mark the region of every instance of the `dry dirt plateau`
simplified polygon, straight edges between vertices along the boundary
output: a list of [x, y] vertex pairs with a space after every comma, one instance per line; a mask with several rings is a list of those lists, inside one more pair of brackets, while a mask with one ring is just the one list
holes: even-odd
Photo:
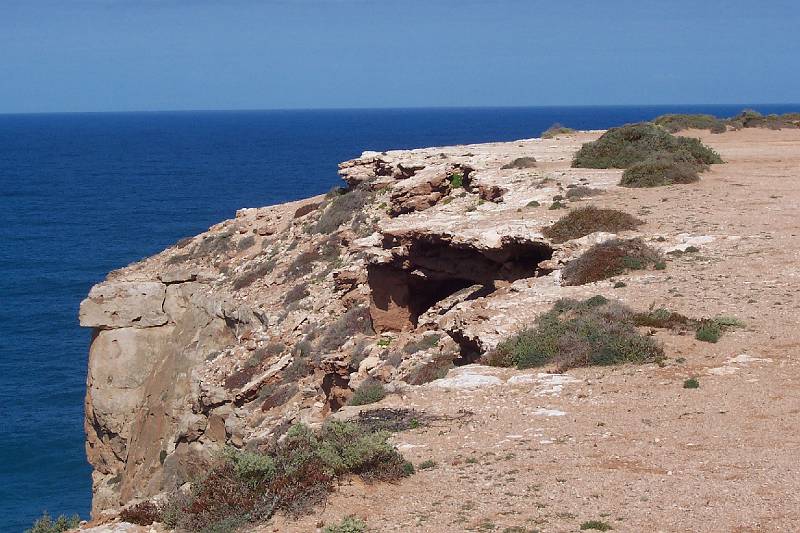
[[[329, 416], [348, 418], [360, 409], [393, 407], [419, 410], [436, 421], [396, 433], [391, 440], [413, 464], [436, 463], [399, 482], [366, 485], [357, 478], [341, 484], [325, 503], [303, 518], [276, 517], [252, 531], [307, 532], [354, 514], [375, 531], [577, 531], [585, 521], [601, 520], [617, 531], [800, 531], [800, 130], [745, 129], [718, 134], [692, 130], [681, 134], [700, 138], [724, 158], [692, 184], [638, 189], [617, 187], [621, 170], [570, 169], [571, 154], [602, 132], [581, 132], [550, 139], [369, 154], [341, 166], [345, 179], [354, 185], [366, 180], [386, 184], [364, 208], [362, 219], [337, 232], [319, 231], [321, 197], [269, 208], [248, 209], [190, 241], [110, 275], [83, 304], [82, 322], [96, 329], [91, 355], [87, 404], [88, 455], [95, 469], [94, 517], [137, 499], [151, 497], [192, 475], [192, 466], [217, 444], [240, 446], [268, 439], [280, 425], [295, 421], [317, 424]], [[698, 341], [694, 335], [660, 329], [647, 332], [663, 344], [666, 360], [660, 364], [578, 368], [560, 374], [476, 365], [475, 354], [491, 348], [563, 297], [586, 298], [599, 293], [638, 310], [665, 307], [691, 317], [735, 316], [745, 324], [712, 343]], [[597, 196], [566, 202], [567, 208], [591, 205], [622, 210], [645, 221], [628, 236], [640, 236], [669, 255], [665, 270], [630, 271], [613, 279], [569, 288], [558, 283], [560, 267], [604, 235], [553, 246], [540, 232], [568, 210], [548, 208], [554, 195], [568, 191], [571, 184], [598, 188]], [[342, 342], [332, 341], [337, 317], [359, 306], [370, 313], [376, 332], [358, 331]], [[343, 405], [364, 379], [381, 379], [390, 393], [381, 402], [360, 408]], [[436, 349], [395, 357], [386, 352], [433, 331], [443, 337]], [[327, 347], [298, 372], [298, 346], [304, 341]], [[501, 168], [522, 155], [536, 157], [535, 168]], [[469, 182], [464, 194], [456, 194], [449, 184], [455, 173]], [[308, 337], [311, 327], [326, 331], [325, 342]], [[222, 251], [213, 246], [216, 238], [234, 242]], [[688, 378], [696, 378], [700, 388], [683, 388]], [[494, 292], [480, 293], [490, 276]], [[534, 277], [519, 274], [534, 264]]]

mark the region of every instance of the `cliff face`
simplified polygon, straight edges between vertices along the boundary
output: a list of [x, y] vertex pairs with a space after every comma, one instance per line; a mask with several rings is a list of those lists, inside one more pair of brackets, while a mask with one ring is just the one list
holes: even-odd
[[[510, 321], [493, 321], [490, 328], [472, 307], [509, 291], [514, 283], [556, 285], [552, 274], [555, 249], [539, 232], [550, 219], [545, 207], [534, 210], [526, 206], [535, 199], [545, 205], [567, 185], [545, 177], [546, 168], [569, 158], [579, 143], [595, 134], [556, 141], [529, 140], [516, 142], [365, 154], [340, 166], [350, 192], [265, 208], [241, 210], [233, 220], [226, 221], [151, 258], [115, 272], [92, 290], [80, 309], [81, 325], [95, 329], [90, 355], [86, 404], [87, 455], [94, 468], [94, 512], [114, 508], [136, 499], [152, 496], [190, 479], [218, 445], [251, 446], [275, 436], [294, 420], [316, 423], [345, 403], [355, 387], [369, 376], [396, 387], [432, 380], [454, 364], [469, 362], [515, 325]], [[436, 335], [436, 345], [407, 354], [401, 346], [424, 335]], [[583, 171], [580, 176], [593, 175], [593, 187], [613, 183], [608, 171]], [[539, 168], [502, 168], [519, 157], [536, 157]]]
[[[534, 524], [567, 530], [599, 515], [623, 529], [646, 530], [655, 522], [670, 530], [789, 530], [796, 521], [797, 476], [792, 476], [792, 452], [776, 458], [774, 449], [797, 450], [790, 414], [797, 413], [797, 292], [798, 131], [741, 131], [716, 135], [694, 132], [726, 159], [691, 185], [637, 189], [618, 188], [621, 170], [571, 169], [569, 160], [582, 143], [597, 138], [601, 132], [585, 132], [552, 139], [365, 154], [339, 166], [350, 192], [264, 208], [249, 209], [148, 259], [110, 274], [81, 305], [81, 324], [95, 329], [90, 354], [86, 407], [87, 454], [94, 468], [94, 514], [167, 491], [198, 475], [219, 446], [254, 447], [278, 437], [293, 421], [316, 425], [329, 416], [352, 416], [343, 406], [364, 380], [382, 380], [390, 394], [379, 406], [413, 409], [437, 420], [436, 426], [398, 433], [396, 444], [415, 465], [433, 458], [440, 466], [398, 483], [362, 488], [357, 482], [336, 492], [329, 505], [304, 518], [279, 516], [263, 530], [306, 531], [356, 512], [376, 530], [449, 531], [491, 523], [500, 528]], [[636, 310], [669, 309], [694, 318], [736, 315], [747, 324], [710, 345], [681, 330], [639, 328], [662, 343], [668, 359], [657, 365], [579, 368], [562, 375], [468, 365], [564, 297], [582, 299], [596, 295], [620, 300]], [[575, 286], [562, 285], [562, 267], [595, 243], [635, 236], [666, 254], [665, 270], [631, 270], [607, 280]], [[616, 235], [598, 232], [557, 244], [541, 232], [571, 208], [589, 204], [627, 211], [645, 224]], [[683, 391], [683, 381], [699, 376], [701, 390]], [[598, 493], [598, 478], [613, 497]], [[650, 491], [653, 505], [640, 505]]]

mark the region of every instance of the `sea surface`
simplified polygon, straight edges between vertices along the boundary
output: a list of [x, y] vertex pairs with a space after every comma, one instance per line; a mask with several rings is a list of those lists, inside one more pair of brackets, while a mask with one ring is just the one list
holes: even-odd
[[586, 107], [298, 111], [191, 112], [0, 115], [0, 531], [21, 532], [46, 509], [52, 514], [67, 513], [88, 517], [91, 497], [90, 468], [84, 457], [83, 406], [89, 331], [77, 326], [78, 305], [93, 284], [102, 280], [107, 272], [160, 251], [181, 238], [202, 232], [217, 221], [233, 217], [237, 208], [269, 205], [325, 192], [339, 183], [335, 165], [365, 151], [533, 138], [556, 121], [577, 129], [598, 129], [651, 118], [666, 112], [707, 112], [724, 118], [750, 106], [764, 113], [794, 111], [800, 106], [734, 105], [730, 106]]

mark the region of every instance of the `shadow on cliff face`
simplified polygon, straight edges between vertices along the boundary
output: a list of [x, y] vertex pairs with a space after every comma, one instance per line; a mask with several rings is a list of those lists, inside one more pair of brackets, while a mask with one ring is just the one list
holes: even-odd
[[493, 291], [497, 281], [511, 282], [520, 279], [541, 275], [550, 272], [539, 268], [540, 263], [551, 258], [554, 251], [546, 243], [519, 239], [505, 239], [497, 249], [480, 249], [463, 243], [453, 243], [443, 237], [434, 235], [425, 235], [405, 243], [391, 237], [384, 240], [384, 248], [391, 248], [403, 244], [407, 252], [390, 263], [376, 264], [368, 266], [368, 282], [371, 293], [370, 315], [376, 332], [409, 330], [416, 327], [420, 315], [437, 303], [458, 291], [477, 284], [486, 287], [486, 293]]

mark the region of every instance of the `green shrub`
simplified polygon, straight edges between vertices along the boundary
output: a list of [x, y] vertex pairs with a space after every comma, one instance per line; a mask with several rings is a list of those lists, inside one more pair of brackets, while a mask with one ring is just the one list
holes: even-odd
[[26, 530], [25, 533], [61, 533], [78, 527], [80, 520], [79, 516], [77, 515], [70, 517], [63, 515], [58, 516], [54, 522], [47, 512], [44, 512], [42, 516], [34, 522], [32, 528]]
[[441, 337], [439, 334], [425, 335], [420, 340], [410, 341], [402, 348], [404, 352], [409, 355], [438, 346], [438, 343]]
[[638, 238], [625, 240], [613, 239], [593, 246], [576, 259], [569, 262], [562, 271], [562, 280], [565, 285], [580, 285], [605, 279], [621, 274], [628, 270], [638, 270], [652, 267], [661, 269], [665, 266], [661, 253], [648, 245]]
[[329, 421], [318, 433], [303, 425], [292, 426], [281, 441], [266, 453], [227, 451], [211, 467], [207, 475], [193, 484], [189, 496], [178, 492], [164, 506], [163, 520], [170, 527], [191, 531], [212, 532], [233, 531], [248, 523], [266, 519], [277, 511], [295, 514], [305, 511], [326, 498], [338, 478], [356, 474], [367, 482], [395, 480], [410, 474], [409, 464], [388, 441], [390, 434], [382, 431], [374, 432], [354, 423]]
[[574, 129], [564, 126], [559, 123], [555, 123], [546, 130], [541, 134], [541, 138], [546, 139], [550, 139], [555, 137], [559, 135], [571, 134], [577, 132]]
[[571, 211], [550, 226], [543, 229], [541, 233], [555, 243], [561, 243], [600, 231], [614, 233], [626, 230], [633, 230], [644, 222], [622, 211], [611, 209], [603, 209], [592, 206], [586, 206]]
[[464, 177], [462, 173], [455, 173], [450, 176], [450, 184], [453, 189], [460, 188], [464, 188]]
[[312, 229], [313, 233], [329, 234], [339, 229], [340, 226], [352, 218], [354, 214], [362, 210], [371, 198], [370, 192], [357, 188], [343, 194], [335, 195]]
[[668, 114], [660, 116], [653, 120], [653, 123], [664, 128], [671, 133], [675, 133], [687, 129], [695, 129], [708, 130], [714, 133], [724, 133], [727, 129], [725, 121], [708, 114]]
[[777, 115], [773, 114], [765, 116], [758, 112], [750, 109], [745, 109], [738, 115], [729, 119], [727, 123], [735, 129], [748, 128], [763, 128], [777, 130], [785, 128], [795, 128], [800, 127], [800, 116], [796, 113], [789, 113], [782, 115]]
[[683, 160], [668, 152], [657, 152], [643, 161], [635, 163], [624, 171], [620, 182], [621, 186], [637, 188], [693, 183], [699, 181], [698, 166], [693, 162]]
[[557, 301], [551, 310], [538, 317], [533, 326], [524, 329], [512, 337], [501, 342], [487, 358], [487, 363], [499, 366], [516, 366], [520, 369], [555, 364], [559, 371], [582, 366], [656, 362], [663, 359], [663, 350], [652, 338], [641, 335], [636, 328], [635, 313], [620, 303], [610, 301], [601, 296], [596, 296], [583, 301], [564, 299]]
[[339, 349], [352, 337], [360, 333], [364, 334], [368, 334], [372, 333], [372, 323], [368, 308], [364, 306], [354, 306], [347, 311], [327, 327], [318, 342], [317, 346], [317, 350], [324, 353], [329, 353]]
[[718, 154], [697, 139], [673, 136], [663, 128], [647, 123], [638, 123], [610, 129], [597, 140], [583, 145], [573, 159], [572, 166], [579, 168], [627, 168], [636, 163], [644, 161], [660, 151], [676, 155], [679, 159], [693, 162], [699, 166], [723, 162]]
[[232, 286], [234, 290], [239, 290], [248, 286], [258, 279], [261, 279], [270, 274], [276, 265], [277, 261], [273, 258], [259, 263], [251, 263], [244, 269], [242, 273], [233, 279]]
[[337, 524], [327, 526], [323, 529], [323, 533], [363, 533], [367, 531], [365, 522], [355, 517], [350, 516], [344, 518]]
[[527, 156], [517, 158], [510, 162], [502, 166], [501, 169], [519, 169], [536, 168], [536, 159], [533, 157]]
[[538, 207], [541, 205], [540, 202], [536, 201], [537, 200], [532, 200], [526, 204], [526, 207]]
[[426, 460], [419, 464], [417, 468], [420, 470], [432, 469], [432, 468], [436, 467], [437, 463], [433, 460], [429, 459], [430, 460]]
[[589, 530], [608, 531], [613, 529], [611, 525], [605, 522], [598, 520], [592, 520], [584, 522], [580, 525], [580, 530]]
[[720, 324], [713, 320], [707, 320], [701, 322], [697, 329], [695, 336], [696, 339], [704, 342], [715, 343], [721, 338], [723, 332]]
[[696, 389], [700, 387], [700, 384], [698, 379], [693, 377], [692, 378], [686, 379], [683, 384], [683, 388], [690, 389]]
[[354, 406], [365, 405], [375, 403], [381, 400], [387, 395], [382, 383], [376, 380], [367, 379], [355, 390], [351, 398], [349, 399], [348, 404]]

